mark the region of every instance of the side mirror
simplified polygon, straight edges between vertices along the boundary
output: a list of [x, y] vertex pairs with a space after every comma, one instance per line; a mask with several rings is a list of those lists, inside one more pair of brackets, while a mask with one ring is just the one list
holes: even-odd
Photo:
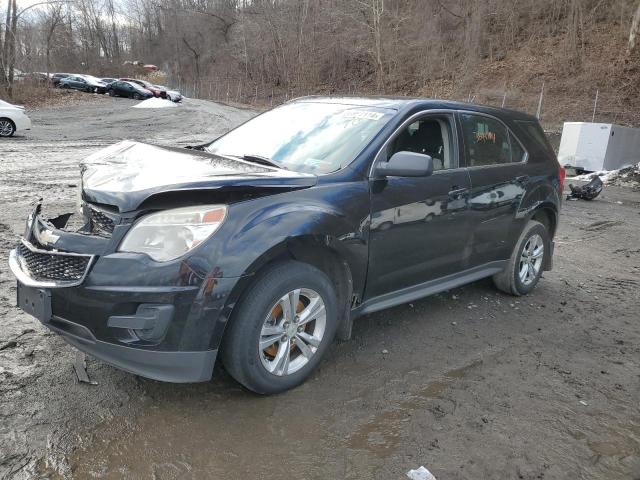
[[395, 152], [387, 162], [381, 162], [376, 165], [375, 172], [375, 177], [386, 177], [390, 176], [409, 177], [423, 177], [430, 176], [433, 172], [433, 159], [428, 155], [405, 151]]

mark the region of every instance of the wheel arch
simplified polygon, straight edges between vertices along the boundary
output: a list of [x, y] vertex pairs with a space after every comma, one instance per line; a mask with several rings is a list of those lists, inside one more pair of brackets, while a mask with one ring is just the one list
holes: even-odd
[[211, 348], [217, 348], [221, 345], [229, 322], [232, 318], [233, 312], [238, 302], [251, 290], [251, 286], [260, 278], [261, 273], [279, 263], [294, 260], [314, 266], [327, 275], [335, 287], [339, 315], [337, 337], [342, 340], [350, 339], [352, 326], [351, 307], [353, 292], [353, 282], [352, 269], [346, 258], [335, 249], [329, 246], [315, 235], [304, 235], [288, 239], [272, 247], [261, 255], [249, 266], [228, 295], [223, 312], [225, 324], [220, 334], [213, 338]]
[[558, 213], [556, 209], [552, 204], [548, 204], [544, 203], [536, 207], [531, 213], [529, 219], [537, 221], [543, 224], [548, 231], [552, 240], [554, 237], [557, 229], [558, 221]]
[[[549, 233], [549, 239], [552, 244], [553, 239], [557, 230], [558, 222], [558, 213], [554, 205], [550, 203], [543, 203], [535, 208], [531, 213], [528, 219], [536, 221], [542, 224]], [[553, 262], [552, 255], [547, 255], [543, 266], [543, 270], [547, 271], [552, 269]]]

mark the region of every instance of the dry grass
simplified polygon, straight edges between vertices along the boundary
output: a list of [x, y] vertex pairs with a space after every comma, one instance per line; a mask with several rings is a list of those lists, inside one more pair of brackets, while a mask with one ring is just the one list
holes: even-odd
[[102, 95], [91, 94], [72, 90], [64, 90], [33, 82], [23, 81], [19, 81], [14, 84], [13, 92], [10, 97], [6, 90], [0, 89], [0, 98], [8, 101], [14, 104], [21, 105], [31, 109], [36, 109], [46, 107], [67, 106], [88, 103], [96, 103], [96, 97], [102, 98]]

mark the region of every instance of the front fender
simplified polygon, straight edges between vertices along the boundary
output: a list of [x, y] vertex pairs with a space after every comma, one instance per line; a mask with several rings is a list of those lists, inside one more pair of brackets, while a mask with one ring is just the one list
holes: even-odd
[[348, 263], [354, 278], [354, 287], [364, 285], [368, 255], [369, 207], [368, 184], [364, 181], [325, 185], [295, 192], [291, 192], [255, 199], [230, 206], [228, 216], [232, 222], [216, 250], [215, 266], [227, 277], [237, 277], [254, 273], [271, 258], [285, 251], [292, 242], [303, 241], [333, 250]]

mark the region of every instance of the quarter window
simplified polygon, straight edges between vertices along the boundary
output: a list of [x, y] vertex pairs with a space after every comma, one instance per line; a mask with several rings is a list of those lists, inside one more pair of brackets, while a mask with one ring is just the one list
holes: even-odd
[[520, 162], [524, 156], [524, 151], [515, 138], [512, 139], [518, 151], [512, 151], [508, 130], [502, 123], [489, 117], [471, 114], [462, 114], [461, 117], [466, 155], [470, 167], [512, 163], [512, 161]]
[[514, 135], [509, 131], [509, 136], [511, 148], [512, 158], [512, 162], [521, 162], [525, 160], [526, 156], [526, 152], [520, 143]]

